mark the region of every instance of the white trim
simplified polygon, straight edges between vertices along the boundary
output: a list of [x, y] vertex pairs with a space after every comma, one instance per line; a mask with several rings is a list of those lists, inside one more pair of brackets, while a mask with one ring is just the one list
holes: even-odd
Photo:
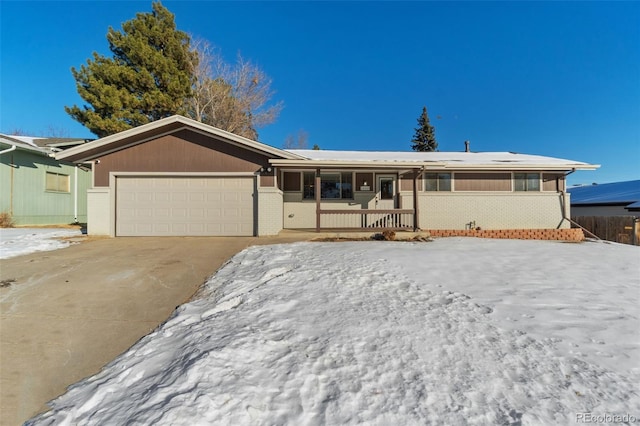
[[257, 172], [140, 172], [118, 171], [113, 171], [109, 174], [116, 177], [139, 176], [143, 177], [147, 176], [154, 177], [162, 176], [173, 177], [178, 177], [182, 176], [189, 177], [199, 177], [197, 176], [206, 177], [254, 177], [260, 174]]
[[348, 161], [326, 160], [300, 160], [278, 159], [270, 159], [269, 163], [277, 167], [296, 167], [319, 168], [327, 167], [352, 169], [369, 168], [410, 169], [421, 168], [425, 170], [438, 170], [442, 169], [471, 171], [475, 170], [480, 171], [505, 170], [524, 170], [565, 171], [574, 169], [579, 170], [594, 170], [600, 167], [599, 165], [566, 163], [568, 164], [525, 164], [516, 162], [501, 164], [463, 164], [455, 162], [427, 162], [415, 161], [411, 162], [403, 161]]
[[446, 166], [446, 163], [437, 162], [431, 163], [416, 162], [396, 161], [348, 161], [326, 160], [308, 160], [270, 159], [269, 162], [276, 167], [282, 167], [319, 168], [341, 168], [350, 169], [373, 168], [377, 170], [381, 168], [407, 169], [412, 169], [424, 167], [432, 168], [437, 167], [441, 168]]
[[579, 170], [594, 170], [600, 167], [599, 165], [585, 164], [580, 164], [578, 165], [569, 163], [565, 165], [551, 164], [531, 164], [512, 163], [508, 164], [495, 164], [477, 165], [447, 164], [444, 168], [451, 169], [458, 169], [466, 171], [469, 170], [488, 171], [497, 170], [506, 170], [511, 171], [515, 170], [530, 171], [565, 171], [574, 169]]

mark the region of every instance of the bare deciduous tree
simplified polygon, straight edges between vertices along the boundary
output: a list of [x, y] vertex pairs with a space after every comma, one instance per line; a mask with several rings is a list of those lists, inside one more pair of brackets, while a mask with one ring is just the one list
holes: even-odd
[[236, 64], [232, 65], [226, 63], [220, 54], [206, 40], [196, 39], [192, 44], [198, 60], [193, 66], [193, 73], [195, 80], [192, 97], [187, 101], [189, 112], [194, 119], [230, 132], [253, 139], [257, 139], [257, 128], [275, 122], [282, 108], [282, 102], [271, 105], [267, 105], [274, 93], [271, 89], [271, 79], [257, 66], [238, 55]]
[[287, 136], [283, 145], [284, 149], [308, 149], [308, 133], [300, 128], [296, 137], [291, 134]]
[[71, 137], [69, 131], [65, 128], [52, 125], [48, 125], [46, 132], [45, 130], [45, 136], [51, 138], [69, 138]]

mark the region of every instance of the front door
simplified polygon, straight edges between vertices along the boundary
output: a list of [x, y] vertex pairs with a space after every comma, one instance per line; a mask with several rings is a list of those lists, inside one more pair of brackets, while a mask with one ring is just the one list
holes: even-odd
[[392, 175], [377, 175], [377, 191], [375, 203], [376, 203], [376, 209], [381, 210], [391, 210], [396, 208], [396, 177]]

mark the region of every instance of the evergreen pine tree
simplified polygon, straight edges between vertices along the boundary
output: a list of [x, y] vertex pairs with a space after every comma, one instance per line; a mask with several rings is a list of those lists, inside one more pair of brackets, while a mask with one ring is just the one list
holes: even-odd
[[123, 23], [121, 32], [109, 27], [107, 38], [113, 57], [109, 58], [93, 52], [93, 59], [88, 59], [86, 65], [82, 65], [79, 70], [71, 68], [79, 94], [89, 106], [65, 107], [66, 112], [100, 138], [112, 134], [175, 114], [186, 114], [185, 103], [190, 96], [193, 81], [192, 67], [197, 60], [190, 51], [190, 38], [186, 33], [177, 30], [173, 15], [159, 1], [152, 3], [152, 13], [138, 13], [134, 19]]
[[417, 120], [419, 126], [415, 129], [415, 133], [412, 140], [412, 149], [415, 151], [436, 151], [438, 146], [435, 136], [435, 128], [430, 125], [426, 107], [423, 107], [422, 113]]

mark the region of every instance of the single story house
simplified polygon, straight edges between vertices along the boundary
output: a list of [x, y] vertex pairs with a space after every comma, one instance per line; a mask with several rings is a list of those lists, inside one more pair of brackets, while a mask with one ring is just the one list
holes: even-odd
[[571, 206], [572, 216], [640, 216], [640, 180], [634, 180], [632, 181], [618, 182], [612, 183], [587, 185], [568, 188], [568, 191], [571, 195]]
[[88, 233], [115, 236], [253, 236], [274, 235], [285, 229], [351, 229], [494, 230], [524, 229], [543, 230], [568, 230], [569, 204], [564, 175], [574, 170], [594, 169], [599, 166], [569, 160], [513, 153], [439, 152], [367, 152], [311, 150], [284, 150], [238, 136], [181, 116], [173, 116], [59, 152], [56, 157], [61, 160], [92, 165], [93, 181], [88, 193]]
[[83, 139], [61, 138], [43, 138], [0, 134], [0, 212], [9, 214], [16, 225], [48, 225], [67, 224], [87, 221], [87, 192], [92, 180], [90, 166], [54, 159], [54, 153], [73, 146], [78, 146], [87, 142]]

